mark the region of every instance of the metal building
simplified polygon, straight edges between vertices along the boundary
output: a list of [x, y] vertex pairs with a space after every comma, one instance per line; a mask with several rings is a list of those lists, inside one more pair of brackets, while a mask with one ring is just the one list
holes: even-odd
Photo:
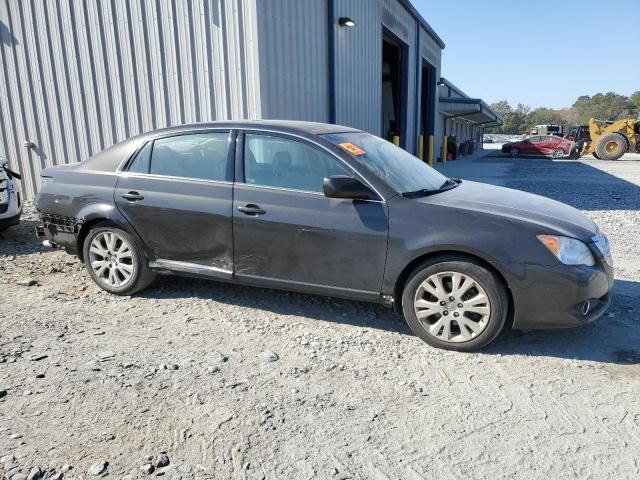
[[441, 78], [438, 83], [440, 120], [444, 137], [444, 142], [448, 147], [441, 152], [444, 159], [450, 154], [454, 158], [460, 155], [472, 154], [477, 149], [482, 147], [484, 129], [502, 125], [504, 121], [480, 98], [471, 98], [465, 93], [445, 78]]
[[0, 155], [6, 157], [11, 167], [22, 173], [26, 196], [32, 198], [38, 187], [43, 167], [80, 161], [115, 143], [145, 131], [176, 124], [225, 119], [298, 119], [345, 124], [391, 139], [413, 153], [420, 151], [425, 159], [438, 156], [442, 146], [442, 122], [438, 120], [437, 79], [441, 78], [440, 61], [444, 43], [407, 0], [59, 0], [55, 1], [3, 0], [0, 4]]

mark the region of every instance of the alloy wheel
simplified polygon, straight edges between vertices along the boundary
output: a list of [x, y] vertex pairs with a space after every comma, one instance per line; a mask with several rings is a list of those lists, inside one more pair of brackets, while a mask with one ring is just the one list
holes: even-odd
[[458, 272], [439, 272], [430, 276], [420, 284], [414, 297], [414, 309], [418, 320], [430, 335], [442, 341], [456, 343], [468, 341], [478, 336], [488, 325], [491, 313], [491, 307], [488, 295], [483, 287], [474, 279], [468, 275]]
[[135, 268], [131, 245], [121, 236], [113, 232], [101, 232], [92, 239], [89, 251], [90, 255], [89, 261], [92, 270], [101, 283], [109, 287], [114, 287], [118, 288], [126, 286], [134, 276]]

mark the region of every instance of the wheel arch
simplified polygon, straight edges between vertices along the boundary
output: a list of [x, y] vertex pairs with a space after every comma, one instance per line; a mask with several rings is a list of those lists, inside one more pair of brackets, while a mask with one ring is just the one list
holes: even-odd
[[109, 225], [121, 228], [121, 225], [106, 217], [96, 217], [91, 219], [84, 222], [78, 234], [77, 245], [77, 255], [84, 264], [84, 255], [83, 251], [84, 247], [84, 243], [89, 232], [99, 224]]
[[77, 255], [84, 264], [83, 251], [84, 243], [89, 232], [99, 224], [111, 225], [121, 229], [131, 235], [143, 245], [140, 238], [134, 230], [115, 208], [98, 208], [94, 205], [92, 209], [80, 212], [83, 223], [78, 233], [77, 242]]
[[413, 271], [420, 265], [428, 261], [435, 260], [439, 258], [445, 259], [455, 257], [459, 259], [467, 259], [482, 266], [496, 275], [498, 279], [502, 282], [506, 290], [509, 303], [508, 309], [507, 320], [505, 327], [512, 326], [514, 317], [514, 300], [510, 286], [504, 274], [493, 264], [488, 260], [476, 254], [454, 249], [441, 250], [425, 253], [415, 258], [408, 263], [397, 278], [394, 289], [394, 308], [401, 313], [402, 305], [401, 299], [403, 290]]

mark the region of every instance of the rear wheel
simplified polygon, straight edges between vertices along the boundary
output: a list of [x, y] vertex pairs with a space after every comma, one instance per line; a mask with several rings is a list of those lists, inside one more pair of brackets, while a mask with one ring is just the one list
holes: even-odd
[[141, 248], [133, 237], [123, 230], [110, 224], [99, 224], [88, 233], [83, 246], [83, 256], [87, 270], [95, 283], [101, 288], [110, 293], [120, 295], [130, 295], [147, 287], [154, 280], [154, 274], [149, 268], [147, 260]]
[[618, 133], [609, 133], [602, 136], [599, 140], [596, 147], [596, 152], [599, 157], [604, 160], [617, 160], [623, 156], [627, 148], [627, 143], [625, 137]]
[[487, 345], [495, 339], [504, 327], [508, 310], [508, 298], [505, 287], [500, 279], [492, 272], [476, 262], [460, 257], [443, 257], [423, 264], [413, 272], [404, 289], [402, 299], [403, 312], [408, 323], [415, 334], [431, 346], [458, 351], [474, 351]]

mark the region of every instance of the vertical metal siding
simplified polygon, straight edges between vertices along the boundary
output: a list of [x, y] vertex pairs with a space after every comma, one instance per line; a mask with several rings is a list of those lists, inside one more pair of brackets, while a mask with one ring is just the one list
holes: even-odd
[[[383, 25], [407, 45], [408, 69], [405, 79], [407, 91], [407, 104], [403, 106], [403, 111], [406, 116], [406, 144], [409, 150], [414, 149], [416, 144], [415, 122], [418, 102], [416, 83], [416, 18], [396, 0], [343, 0], [337, 2], [335, 24], [341, 16], [355, 19], [357, 28], [336, 28], [337, 122], [364, 130], [381, 136], [382, 73], [381, 68]], [[421, 38], [432, 38], [424, 30]]]
[[327, 0], [258, 0], [257, 6], [260, 82], [262, 91], [261, 104], [263, 118], [304, 120], [325, 122], [329, 120], [328, 49], [327, 26]]
[[[77, 162], [117, 142], [145, 131], [177, 124], [231, 118], [259, 118], [261, 114], [256, 13], [258, 0], [194, 0], [177, 2], [172, 0], [103, 0], [96, 2], [73, 0], [0, 0], [0, 154], [8, 159], [11, 166], [24, 174], [24, 187], [27, 198], [33, 198], [39, 186], [41, 170], [48, 166]], [[37, 146], [29, 151], [22, 144], [28, 140]]]
[[[336, 2], [336, 12], [333, 20], [336, 46], [335, 61], [336, 83], [336, 122], [363, 130], [377, 135], [381, 135], [382, 69], [382, 15], [380, 0], [342, 0]], [[358, 25], [354, 28], [347, 28], [336, 26], [340, 17], [351, 17]]]
[[[79, 161], [117, 142], [142, 132], [181, 123], [242, 118], [282, 118], [321, 121], [329, 121], [329, 37], [328, 0], [103, 0], [96, 2], [77, 0], [0, 0], [0, 154], [8, 158], [11, 166], [23, 173], [26, 197], [33, 197], [38, 188], [42, 168]], [[416, 47], [440, 71], [440, 48], [427, 32], [421, 31], [419, 46], [415, 45], [418, 22], [398, 0], [336, 0], [334, 24], [337, 122], [380, 135], [382, 29], [383, 25], [408, 45], [406, 142], [410, 150], [415, 146], [415, 122], [419, 97], [416, 86]], [[336, 26], [340, 16], [352, 17], [357, 23], [356, 29]], [[37, 146], [29, 151], [22, 144], [28, 139]], [[436, 122], [436, 143], [442, 128]]]

